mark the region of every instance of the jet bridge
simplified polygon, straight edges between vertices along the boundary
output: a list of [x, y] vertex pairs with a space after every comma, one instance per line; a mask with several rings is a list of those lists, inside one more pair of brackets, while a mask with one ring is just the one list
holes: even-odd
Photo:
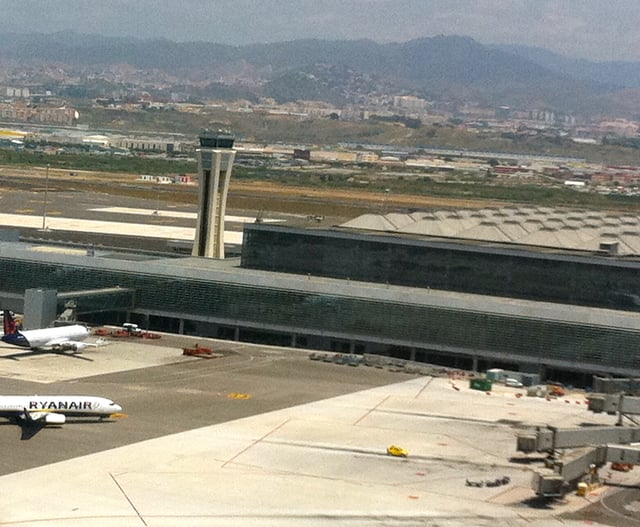
[[70, 302], [74, 302], [76, 306], [76, 311], [79, 315], [96, 313], [114, 311], [128, 311], [134, 308], [135, 302], [135, 289], [120, 287], [113, 287], [109, 288], [69, 291], [57, 294], [57, 298], [58, 306], [64, 306]]
[[622, 393], [633, 396], [640, 396], [640, 378], [614, 378], [610, 377], [594, 376], [593, 381], [593, 391], [597, 394], [617, 394]]
[[640, 386], [639, 379], [616, 379], [596, 378], [593, 384], [609, 392], [589, 394], [589, 410], [597, 413], [604, 412], [619, 416], [617, 426], [604, 426], [579, 428], [539, 427], [532, 432], [519, 434], [517, 438], [517, 451], [525, 453], [549, 453], [545, 463], [546, 468], [535, 472], [532, 482], [532, 488], [539, 497], [558, 497], [563, 495], [581, 480], [588, 479], [597, 479], [597, 469], [608, 462], [632, 465], [640, 464], [640, 447], [626, 445], [640, 442], [640, 426], [622, 427], [622, 421], [624, 416], [636, 425], [640, 424], [634, 416], [640, 415], [640, 397], [625, 394], [616, 390], [627, 389], [636, 394]]
[[555, 459], [550, 462], [547, 468], [534, 472], [532, 480], [532, 488], [538, 496], [546, 498], [560, 497], [576, 486], [578, 482], [588, 477], [592, 479], [597, 478], [597, 469], [609, 462], [613, 463], [640, 464], [640, 448], [623, 445], [605, 445], [571, 452], [561, 459]]
[[[547, 468], [534, 473], [532, 488], [539, 497], [560, 497], [574, 484], [608, 462], [619, 463], [640, 464], [640, 448], [627, 446], [624, 444], [640, 442], [640, 428], [615, 426], [610, 427], [566, 428], [548, 426], [544, 428], [537, 428], [534, 433], [522, 433], [517, 436], [517, 451], [525, 453], [548, 453]], [[581, 449], [572, 451], [568, 449]]]
[[548, 426], [544, 428], [537, 428], [535, 433], [522, 433], [517, 436], [517, 451], [525, 453], [540, 452], [545, 452], [550, 454], [563, 449], [602, 445], [613, 443], [619, 443], [624, 444], [640, 442], [640, 428], [622, 427], [617, 426], [609, 427], [563, 428]]
[[126, 313], [135, 307], [136, 289], [120, 287], [59, 292], [54, 289], [46, 289], [34, 288], [25, 290], [23, 295], [0, 292], [0, 304], [3, 309], [8, 309], [24, 314], [25, 328], [40, 328], [48, 326], [57, 319], [59, 314], [65, 312], [65, 321], [74, 321], [77, 316], [106, 312], [121, 312]]
[[616, 393], [610, 394], [600, 393], [590, 395], [589, 400], [588, 407], [590, 411], [597, 413], [605, 412], [609, 414], [619, 414], [618, 424], [621, 425], [624, 417], [631, 421], [636, 425], [640, 424], [638, 418], [633, 416], [640, 415], [640, 397], [632, 396], [621, 393]]

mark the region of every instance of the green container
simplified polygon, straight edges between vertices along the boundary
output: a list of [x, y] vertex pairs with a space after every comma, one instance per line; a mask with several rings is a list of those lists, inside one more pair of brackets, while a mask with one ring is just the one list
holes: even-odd
[[486, 391], [491, 391], [492, 387], [492, 380], [485, 378], [474, 378], [470, 380], [470, 388], [475, 390]]

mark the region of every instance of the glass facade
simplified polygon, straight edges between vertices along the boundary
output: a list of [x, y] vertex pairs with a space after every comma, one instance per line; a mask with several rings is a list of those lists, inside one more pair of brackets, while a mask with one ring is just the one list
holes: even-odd
[[552, 251], [516, 249], [498, 245], [487, 246], [472, 243], [438, 242], [403, 237], [366, 235], [330, 230], [318, 231], [252, 224], [245, 226], [241, 265], [246, 268], [399, 285], [550, 302], [634, 311], [640, 311], [640, 261], [593, 255], [563, 253]]
[[[518, 316], [461, 308], [450, 308], [423, 304], [409, 296], [406, 301], [350, 295], [345, 286], [337, 292], [327, 288], [323, 291], [302, 288], [299, 284], [292, 288], [266, 286], [264, 274], [260, 278], [262, 284], [210, 278], [207, 272], [188, 273], [182, 269], [180, 259], [165, 263], [162, 272], [152, 272], [142, 264], [132, 264], [138, 270], [109, 268], [107, 259], [90, 267], [73, 262], [57, 263], [2, 257], [0, 263], [5, 293], [24, 293], [25, 286], [56, 289], [60, 292], [121, 286], [135, 291], [133, 314], [152, 314], [158, 330], [169, 329], [175, 320], [210, 322], [221, 326], [241, 329], [249, 336], [254, 331], [276, 335], [296, 334], [300, 342], [319, 336], [363, 344], [365, 352], [369, 344], [384, 345], [391, 349], [402, 347], [415, 350], [418, 355], [428, 350], [444, 354], [462, 355], [501, 362], [540, 365], [601, 373], [626, 371], [630, 375], [640, 375], [637, 353], [640, 348], [640, 332], [603, 325], [570, 323], [536, 316]], [[239, 271], [250, 277], [252, 271]]]

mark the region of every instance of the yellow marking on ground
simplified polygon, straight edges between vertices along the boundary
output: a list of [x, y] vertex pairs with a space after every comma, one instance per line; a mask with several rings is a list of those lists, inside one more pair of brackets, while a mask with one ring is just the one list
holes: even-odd
[[114, 413], [109, 416], [110, 418], [115, 419], [127, 418], [129, 417], [128, 414], [124, 413]]
[[251, 395], [246, 393], [238, 393], [234, 392], [227, 395], [228, 398], [244, 400], [252, 398], [251, 397]]
[[35, 212], [35, 209], [18, 209], [14, 211], [16, 212], [14, 213], [21, 214], [27, 214]]
[[7, 137], [13, 137], [17, 139], [20, 139], [28, 135], [26, 132], [23, 132], [15, 130], [1, 129], [0, 132], [0, 136]]

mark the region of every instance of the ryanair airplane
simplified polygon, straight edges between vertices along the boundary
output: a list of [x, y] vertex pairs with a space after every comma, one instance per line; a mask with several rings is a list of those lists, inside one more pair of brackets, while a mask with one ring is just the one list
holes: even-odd
[[9, 395], [0, 397], [0, 416], [11, 420], [19, 424], [32, 424], [44, 426], [49, 425], [60, 425], [65, 423], [67, 417], [96, 417], [101, 420], [121, 416], [122, 407], [110, 399], [94, 396], [72, 396], [58, 395], [42, 396], [36, 395], [30, 396]]

